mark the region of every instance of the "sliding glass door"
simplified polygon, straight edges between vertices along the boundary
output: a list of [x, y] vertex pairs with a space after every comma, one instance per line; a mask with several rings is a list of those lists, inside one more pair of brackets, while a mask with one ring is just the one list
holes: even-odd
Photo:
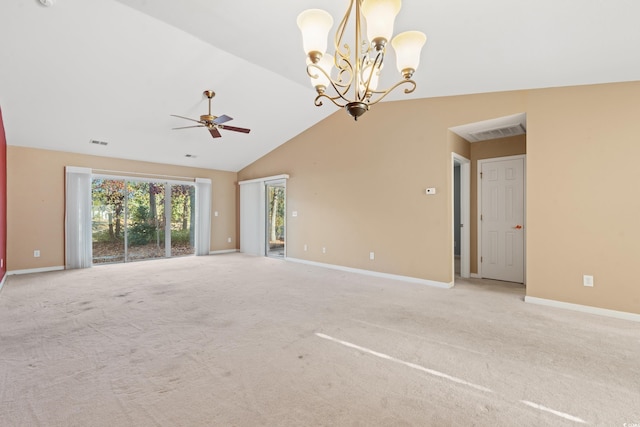
[[135, 182], [127, 181], [127, 218], [125, 230], [126, 250], [126, 260], [131, 261], [165, 257], [166, 253], [165, 246], [165, 211], [164, 207], [165, 191], [165, 184], [149, 182]]
[[92, 263], [102, 263], [125, 262], [125, 241], [124, 237], [125, 229], [125, 180], [93, 178], [92, 183]]
[[92, 234], [93, 264], [101, 263], [124, 262], [195, 254], [194, 236], [195, 186], [188, 184], [174, 184], [166, 182], [157, 182], [99, 178], [94, 177], [92, 181], [92, 194], [93, 208]]
[[195, 254], [195, 187], [192, 185], [171, 185], [171, 192], [170, 248], [170, 257]]
[[266, 227], [266, 240], [267, 244], [266, 251], [267, 256], [274, 257], [285, 257], [285, 203], [286, 197], [284, 180], [280, 181], [268, 182], [265, 185], [267, 222]]

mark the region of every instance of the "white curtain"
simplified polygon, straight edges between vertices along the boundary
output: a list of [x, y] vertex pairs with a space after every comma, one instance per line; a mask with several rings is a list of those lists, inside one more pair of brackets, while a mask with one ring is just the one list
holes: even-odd
[[67, 166], [66, 170], [65, 201], [65, 264], [67, 269], [92, 267], [92, 226], [91, 209], [92, 205], [91, 184], [92, 178], [91, 169]]
[[195, 241], [196, 251], [196, 255], [209, 255], [210, 251], [211, 219], [211, 213], [212, 187], [210, 179], [196, 178], [195, 182], [196, 194], [196, 236]]
[[265, 211], [265, 190], [264, 181], [253, 181], [253, 182], [240, 183], [240, 252], [253, 255], [265, 255], [266, 236], [265, 225], [266, 220]]

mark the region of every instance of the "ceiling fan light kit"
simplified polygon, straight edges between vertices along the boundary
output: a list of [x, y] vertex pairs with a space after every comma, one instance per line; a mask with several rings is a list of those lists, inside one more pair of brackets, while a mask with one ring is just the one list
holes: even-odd
[[215, 92], [211, 90], [204, 90], [203, 95], [208, 98], [208, 113], [200, 116], [200, 120], [190, 118], [178, 115], [171, 115], [171, 116], [180, 118], [199, 123], [198, 125], [194, 125], [172, 128], [172, 130], [201, 127], [206, 127], [213, 138], [218, 138], [222, 136], [219, 131], [219, 129], [228, 130], [243, 133], [249, 133], [250, 129], [225, 125], [223, 124], [233, 119], [226, 115], [216, 116], [211, 114], [211, 99], [215, 96]]
[[[332, 55], [326, 52], [328, 34], [333, 24], [333, 18], [326, 11], [318, 9], [309, 9], [298, 15], [297, 23], [302, 33], [303, 47], [307, 57], [307, 73], [317, 93], [314, 104], [322, 107], [322, 99], [328, 99], [340, 108], [344, 108], [356, 120], [373, 105], [380, 101], [396, 88], [405, 84], [404, 94], [415, 91], [416, 84], [412, 77], [418, 67], [422, 48], [426, 41], [424, 33], [417, 31], [409, 31], [399, 34], [391, 40], [395, 18], [401, 7], [401, 0], [350, 0], [349, 5], [335, 33], [334, 45], [335, 51]], [[386, 50], [389, 39], [396, 54], [396, 65], [403, 79], [385, 90], [377, 90], [378, 81], [383, 67]], [[355, 13], [355, 39], [352, 59], [352, 50], [347, 43], [343, 42], [344, 34], [353, 9]], [[366, 38], [363, 34], [363, 25], [366, 21]]]

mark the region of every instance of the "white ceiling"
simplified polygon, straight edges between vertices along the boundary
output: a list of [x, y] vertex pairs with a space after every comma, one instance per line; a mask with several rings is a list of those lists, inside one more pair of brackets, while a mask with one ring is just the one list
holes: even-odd
[[[44, 8], [38, 0], [1, 0], [0, 5], [0, 98], [8, 144], [171, 164], [237, 171], [336, 111], [334, 106], [314, 107], [314, 93], [306, 75], [300, 35], [295, 22], [297, 14], [312, 6], [327, 9], [338, 22], [346, 7], [347, 0], [233, 0], [54, 0], [54, 6]], [[415, 78], [419, 88], [412, 94], [394, 93], [389, 100], [431, 97], [510, 90], [640, 80], [640, 0], [405, 0], [396, 22], [396, 32], [417, 28], [429, 36]], [[228, 124], [253, 129], [249, 135], [222, 130], [223, 137], [213, 140], [205, 129], [170, 130], [190, 123], [169, 115], [174, 114], [197, 118], [208, 109], [202, 91], [212, 88], [217, 94], [212, 103], [213, 115], [227, 114], [235, 119]], [[394, 62], [385, 67], [385, 77], [396, 79]], [[92, 139], [109, 142], [106, 147], [89, 143]]]

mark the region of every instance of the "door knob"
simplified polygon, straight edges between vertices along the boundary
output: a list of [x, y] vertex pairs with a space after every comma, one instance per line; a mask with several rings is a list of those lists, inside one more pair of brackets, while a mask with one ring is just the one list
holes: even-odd
[[523, 228], [522, 225], [518, 225], [520, 224], [517, 225], [513, 228], [518, 229], [522, 229]]

